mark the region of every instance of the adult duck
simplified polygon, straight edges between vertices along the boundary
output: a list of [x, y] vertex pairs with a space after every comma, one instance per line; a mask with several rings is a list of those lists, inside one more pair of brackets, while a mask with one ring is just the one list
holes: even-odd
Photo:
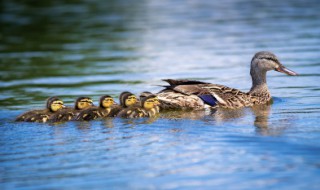
[[262, 51], [255, 54], [252, 59], [250, 74], [252, 78], [252, 86], [249, 92], [243, 92], [237, 89], [231, 88], [226, 86], [198, 81], [165, 79], [164, 81], [168, 82], [170, 86], [165, 86], [165, 89], [159, 92], [156, 96], [160, 99], [162, 109], [195, 109], [197, 110], [207, 108], [215, 108], [219, 107], [235, 109], [238, 108], [256, 105], [265, 104], [271, 101], [271, 96], [266, 83], [266, 72], [273, 70], [293, 76], [299, 75], [282, 65], [278, 59], [272, 52]]

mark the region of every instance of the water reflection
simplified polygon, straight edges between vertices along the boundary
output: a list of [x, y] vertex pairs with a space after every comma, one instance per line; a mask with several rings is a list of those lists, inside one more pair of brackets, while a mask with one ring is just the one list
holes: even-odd
[[255, 116], [254, 125], [256, 127], [262, 130], [267, 129], [268, 129], [268, 124], [269, 126], [268, 120], [270, 115], [271, 105], [269, 104], [265, 104], [267, 105], [258, 105], [251, 107], [251, 109]]
[[102, 119], [102, 126], [104, 126], [106, 128], [114, 128], [114, 119], [112, 118], [104, 118], [106, 119]]
[[[260, 135], [273, 136], [277, 135], [281, 135], [287, 127], [289, 125], [282, 121], [283, 125], [277, 126], [271, 124], [270, 119], [272, 104], [266, 104], [264, 105], [258, 105], [251, 107], [247, 108], [235, 109], [230, 109], [218, 108], [213, 110], [207, 111], [209, 110], [203, 111], [173, 111], [165, 112], [161, 114], [161, 118], [172, 119], [186, 119], [207, 121], [215, 125], [222, 126], [228, 123], [233, 123], [239, 125], [251, 125], [255, 127], [255, 131]], [[249, 116], [253, 116], [253, 120], [249, 117]], [[249, 123], [252, 121], [252, 124]]]
[[[35, 189], [81, 189], [85, 188], [100, 189], [111, 187], [118, 189], [235, 189], [234, 183], [239, 190], [254, 187], [261, 189], [279, 188], [290, 189], [319, 189], [319, 83], [319, 59], [320, 3], [316, 0], [259, 1], [255, 0], [200, 1], [163, 1], [155, 0], [141, 1], [113, 0], [105, 1], [59, 0], [34, 1], [8, 0], [1, 3], [0, 36], [0, 107], [0, 161], [0, 186], [5, 188], [20, 187]], [[18, 123], [10, 122], [21, 112], [41, 106], [48, 96], [58, 96], [71, 105], [75, 97], [85, 95], [97, 100], [104, 93], [117, 97], [121, 91], [131, 90], [135, 93], [143, 91], [159, 92], [162, 78], [196, 79], [246, 90], [250, 87], [249, 63], [254, 52], [268, 49], [278, 55], [284, 63], [303, 74], [295, 79], [270, 73], [268, 83], [273, 96], [279, 96], [282, 100], [267, 106], [230, 110], [217, 109], [211, 112], [170, 112], [161, 114], [158, 118], [147, 118], [135, 120], [109, 119], [86, 122], [70, 122], [55, 124]]]
[[[84, 121], [82, 122], [76, 121], [72, 121], [76, 127], [78, 129], [83, 131], [90, 130], [93, 125], [92, 122], [88, 122]], [[95, 120], [94, 122], [96, 122]]]

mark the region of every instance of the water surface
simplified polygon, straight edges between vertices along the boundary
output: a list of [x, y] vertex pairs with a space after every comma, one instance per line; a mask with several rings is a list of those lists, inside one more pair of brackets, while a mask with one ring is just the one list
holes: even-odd
[[[211, 1], [77, 1], [45, 1], [28, 3], [23, 1], [10, 0], [2, 2], [0, 25], [0, 107], [0, 185], [1, 189], [200, 189], [307, 189], [319, 189], [320, 165], [320, 127], [319, 123], [320, 107], [320, 61], [320, 4], [315, 0], [267, 1], [241, 0]], [[159, 118], [131, 120], [117, 118], [90, 122], [70, 122], [58, 124], [20, 123], [12, 122], [16, 116], [28, 110], [43, 107], [46, 97], [59, 96], [70, 106], [78, 96], [90, 96], [97, 102], [100, 95], [109, 94], [116, 98], [124, 89], [137, 93], [148, 90], [154, 92], [160, 91], [163, 78], [186, 78], [221, 84], [247, 91], [251, 88], [249, 65], [254, 52], [265, 50], [274, 52], [283, 64], [300, 74], [297, 78], [274, 72], [268, 73], [268, 84], [274, 100], [273, 105], [235, 110], [217, 110], [211, 113], [201, 112], [177, 112], [163, 113]]]

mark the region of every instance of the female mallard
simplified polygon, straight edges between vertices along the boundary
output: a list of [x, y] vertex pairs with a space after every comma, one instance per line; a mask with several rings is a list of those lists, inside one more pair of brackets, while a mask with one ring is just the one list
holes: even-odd
[[40, 110], [32, 110], [25, 113], [24, 113], [16, 118], [16, 121], [36, 122], [47, 122], [47, 121], [51, 115], [52, 115], [58, 111], [65, 107], [62, 100], [61, 100], [57, 97], [51, 97], [47, 99], [46, 104], [46, 109]]
[[114, 104], [114, 101], [112, 97], [108, 95], [105, 95], [101, 97], [99, 101], [99, 107], [91, 107], [80, 112], [78, 116], [75, 119], [75, 120], [80, 121], [87, 121], [110, 116], [111, 111]]
[[269, 103], [271, 98], [271, 96], [266, 83], [266, 72], [272, 70], [273, 70], [294, 76], [298, 74], [288, 69], [282, 65], [274, 54], [270, 52], [263, 51], [255, 54], [251, 62], [251, 68], [250, 72], [252, 79], [252, 86], [250, 92], [243, 92], [239, 90], [221, 85], [202, 82], [198, 81], [182, 80], [174, 80], [170, 79], [164, 80], [170, 84], [164, 90], [160, 91], [157, 95], [160, 100], [162, 109], [202, 109], [208, 107], [213, 108], [218, 107], [229, 108], [233, 109], [237, 108]]
[[141, 100], [140, 103], [141, 105], [139, 106], [135, 105], [122, 110], [121, 110], [117, 116], [119, 117], [126, 118], [134, 118], [149, 117], [153, 117], [157, 115], [159, 113], [156, 107], [159, 106], [157, 101], [155, 101], [156, 97], [155, 95], [149, 95]]
[[69, 121], [75, 118], [80, 112], [81, 111], [93, 106], [93, 102], [91, 98], [87, 97], [80, 97], [76, 99], [74, 108], [68, 107], [60, 110], [54, 114], [50, 116], [49, 121], [52, 122], [58, 122]]

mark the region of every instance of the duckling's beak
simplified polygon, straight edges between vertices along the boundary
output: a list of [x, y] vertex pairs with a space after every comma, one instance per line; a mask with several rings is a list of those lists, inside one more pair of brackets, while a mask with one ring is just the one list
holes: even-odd
[[288, 75], [295, 76], [299, 75], [297, 73], [287, 68], [282, 65], [279, 66], [279, 67], [274, 70], [276, 71], [287, 74]]
[[63, 105], [60, 107], [64, 108], [67, 106]]
[[162, 103], [158, 102], [155, 102], [154, 105], [156, 106], [158, 106]]

